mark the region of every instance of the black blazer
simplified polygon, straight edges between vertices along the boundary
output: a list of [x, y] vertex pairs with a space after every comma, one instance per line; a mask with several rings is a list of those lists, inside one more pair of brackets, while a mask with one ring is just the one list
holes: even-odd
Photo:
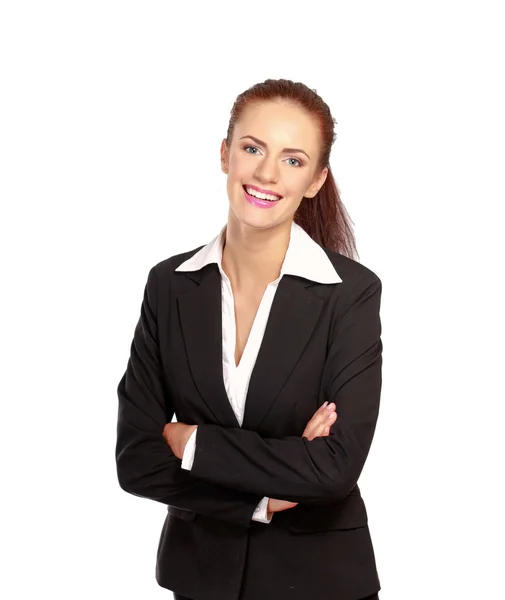
[[[297, 276], [284, 275], [279, 284], [249, 385], [243, 424], [240, 428], [225, 391], [222, 372], [221, 285], [217, 265], [211, 264], [196, 272], [175, 272], [176, 268], [203, 247], [166, 259], [150, 269], [127, 366], [117, 388], [119, 403], [116, 456], [119, 485], [127, 492], [166, 504], [168, 511], [160, 536], [155, 577], [160, 586], [197, 600], [355, 600], [379, 591], [380, 587], [365, 507], [357, 482], [370, 449], [378, 415], [381, 386], [382, 349], [380, 316], [381, 280], [369, 268], [341, 254], [325, 250], [343, 282], [335, 284], [319, 284]], [[161, 435], [164, 426], [175, 414], [179, 422], [199, 425], [193, 470], [184, 470]], [[309, 441], [301, 436], [308, 421], [325, 400], [336, 402], [337, 417], [329, 436]], [[255, 508], [263, 496], [298, 502], [297, 507], [275, 514], [269, 525], [251, 520]]]

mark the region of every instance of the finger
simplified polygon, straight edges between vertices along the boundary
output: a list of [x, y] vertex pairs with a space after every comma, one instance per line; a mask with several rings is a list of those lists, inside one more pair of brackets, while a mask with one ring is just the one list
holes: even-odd
[[307, 429], [303, 432], [302, 437], [302, 438], [306, 438], [310, 441], [312, 441], [313, 438], [314, 440], [314, 436], [315, 432], [311, 429], [312, 430], [307, 430]]
[[302, 437], [306, 437], [310, 441], [318, 437], [320, 437], [324, 435], [325, 427], [326, 427], [325, 422], [322, 422], [310, 429], [310, 431], [306, 430], [303, 435]]
[[311, 419], [311, 420], [317, 416], [317, 415], [324, 414], [324, 412], [328, 405], [328, 401], [327, 401], [321, 405], [315, 412], [312, 416]]
[[310, 439], [313, 437], [317, 430], [320, 425], [322, 417], [316, 413], [316, 415], [311, 418], [307, 424], [301, 437], [307, 437]]
[[307, 424], [302, 437], [306, 437], [310, 440], [322, 435], [326, 423], [329, 416], [335, 414], [335, 409], [336, 407], [334, 403], [325, 402], [316, 412]]
[[335, 423], [337, 419], [337, 415], [336, 412], [331, 412], [333, 413], [329, 414], [324, 425], [324, 431], [329, 434], [329, 430], [334, 423]]
[[319, 415], [324, 414], [325, 409], [326, 410], [328, 404], [327, 400], [324, 404], [319, 407], [313, 415], [312, 414], [311, 420], [318, 416]]
[[322, 437], [328, 435], [331, 427], [336, 420], [337, 420], [337, 416], [335, 412], [334, 412], [329, 415], [325, 421], [325, 422], [321, 423], [319, 429], [316, 433], [315, 437]]
[[317, 432], [321, 432], [328, 423], [333, 423], [335, 419], [336, 414], [335, 409], [335, 404], [330, 404], [323, 412], [314, 419], [314, 427]]
[[328, 416], [334, 412], [336, 407], [334, 403], [325, 403], [313, 416], [307, 425], [314, 427], [318, 426], [325, 421]]
[[306, 427], [301, 437], [308, 437], [309, 441], [322, 434], [321, 432], [328, 420], [328, 415], [322, 412], [321, 415], [317, 415], [317, 417], [313, 417], [309, 422]]

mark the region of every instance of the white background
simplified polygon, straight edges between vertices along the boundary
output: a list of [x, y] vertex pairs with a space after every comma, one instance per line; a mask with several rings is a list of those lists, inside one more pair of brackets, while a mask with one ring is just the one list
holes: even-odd
[[381, 412], [374, 442], [360, 481], [368, 512], [382, 586], [381, 600], [426, 600], [504, 598], [503, 442], [504, 282], [501, 208], [504, 202], [504, 24], [497, 2], [239, 2], [197, 3], [109, 1], [10, 1], [0, 3], [0, 165], [2, 290], [1, 491], [2, 599], [169, 599], [171, 594], [154, 580], [156, 549], [167, 507], [123, 492], [117, 483], [114, 456], [118, 382], [124, 372], [149, 268], [163, 259], [206, 243], [215, 236], [227, 217], [226, 177], [220, 170], [219, 147], [235, 97], [252, 84], [270, 77], [295, 79], [319, 91], [339, 123], [331, 163], [356, 232], [361, 262], [376, 272], [383, 281], [382, 311], [384, 356]]

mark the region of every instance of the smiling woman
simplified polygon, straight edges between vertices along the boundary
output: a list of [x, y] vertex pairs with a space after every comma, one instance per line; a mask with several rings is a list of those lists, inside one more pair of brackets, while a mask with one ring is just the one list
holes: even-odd
[[[283, 221], [289, 216], [323, 247], [357, 258], [356, 245], [346, 210], [341, 200], [329, 163], [331, 148], [336, 138], [333, 118], [328, 107], [318, 95], [304, 85], [286, 80], [268, 80], [247, 90], [238, 97], [232, 109], [227, 135], [221, 146], [222, 170], [228, 174], [227, 189], [233, 214], [237, 214], [244, 195], [238, 188], [249, 188], [249, 193], [245, 192], [245, 198], [254, 208], [274, 208], [267, 201], [273, 199], [255, 194], [253, 190], [280, 197], [283, 201], [275, 201], [275, 223]], [[269, 210], [269, 217], [253, 210], [249, 224], [259, 226], [264, 218], [271, 225], [274, 214]], [[266, 187], [264, 181], [273, 184]], [[235, 198], [240, 204], [234, 203]]]
[[380, 587], [365, 506], [357, 483], [370, 449], [379, 412], [382, 357], [380, 306], [382, 283], [376, 274], [356, 260], [355, 239], [328, 162], [334, 139], [334, 120], [324, 100], [302, 83], [269, 79], [243, 92], [233, 106], [228, 131], [221, 144], [221, 170], [227, 175], [228, 221], [208, 244], [167, 258], [150, 269], [126, 372], [118, 385], [119, 410], [116, 455], [119, 483], [125, 491], [168, 505], [158, 549], [156, 575], [159, 585], [175, 592], [176, 599], [211, 600], [377, 600]]

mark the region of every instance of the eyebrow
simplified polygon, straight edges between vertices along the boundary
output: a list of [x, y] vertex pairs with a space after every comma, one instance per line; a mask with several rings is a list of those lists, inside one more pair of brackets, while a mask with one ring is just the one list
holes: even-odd
[[[290, 153], [297, 152], [305, 154], [310, 161], [310, 157], [303, 149], [291, 148], [285, 148], [284, 147], [283, 152], [288, 152]], [[239, 139], [249, 138], [256, 142], [257, 144], [261, 145], [266, 148], [268, 148], [267, 144], [264, 142], [255, 137], [250, 135], [247, 135], [242, 137]]]

